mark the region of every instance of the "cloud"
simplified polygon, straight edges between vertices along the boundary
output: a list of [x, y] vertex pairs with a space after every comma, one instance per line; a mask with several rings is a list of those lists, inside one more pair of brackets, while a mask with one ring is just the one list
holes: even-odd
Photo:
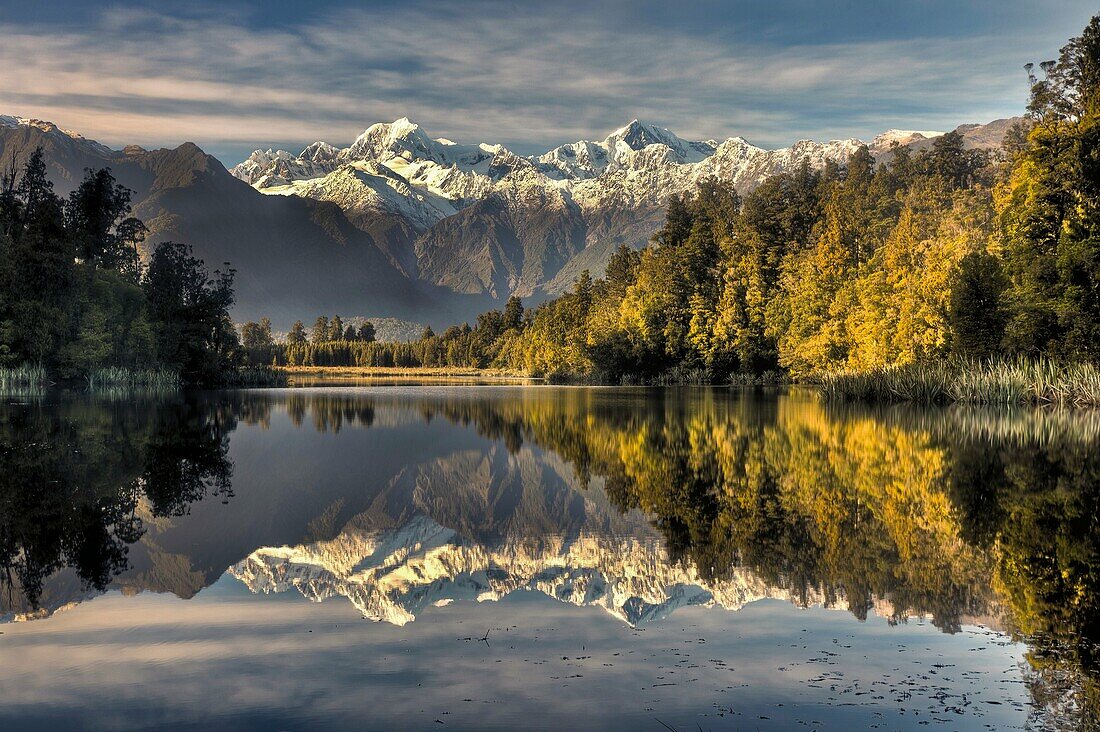
[[[337, 729], [439, 729], [436, 719], [447, 720], [444, 729], [506, 729], [533, 725], [545, 729], [656, 728], [654, 714], [678, 728], [689, 728], [718, 705], [735, 708], [740, 719], [770, 718], [773, 728], [796, 728], [807, 715], [839, 730], [904, 725], [914, 709], [926, 713], [942, 710], [944, 683], [978, 698], [996, 696], [998, 706], [979, 704], [983, 721], [995, 727], [1018, 727], [1027, 715], [1028, 691], [1022, 682], [994, 690], [965, 678], [1015, 680], [1025, 647], [974, 627], [949, 635], [922, 621], [893, 625], [876, 615], [857, 623], [845, 609], [799, 608], [776, 600], [751, 603], [738, 612], [688, 607], [637, 632], [596, 608], [575, 607], [535, 592], [514, 594], [499, 602], [458, 601], [444, 608], [432, 608], [404, 628], [363, 621], [349, 604], [336, 599], [311, 604], [292, 595], [248, 596], [225, 580], [188, 601], [146, 593], [129, 599], [112, 593], [47, 620], [5, 626], [5, 704], [0, 710], [0, 723], [16, 729], [88, 725], [97, 729], [160, 728]], [[961, 682], [912, 683], [904, 714], [893, 700], [863, 697], [860, 705], [835, 705], [836, 686], [871, 688], [889, 678], [900, 659], [925, 669], [935, 661], [963, 673]], [[815, 684], [824, 646], [836, 684]], [[492, 629], [491, 647], [459, 640]], [[793, 629], [799, 629], [800, 647], [791, 647]], [[975, 643], [991, 646], [985, 653], [972, 653]], [[828, 639], [854, 639], [839, 646]]]
[[739, 133], [762, 145], [783, 145], [799, 137], [865, 136], [888, 126], [942, 127], [1016, 113], [1023, 107], [1025, 86], [1020, 65], [1031, 58], [1001, 35], [788, 44], [744, 31], [710, 34], [684, 27], [655, 27], [631, 21], [588, 23], [569, 7], [537, 9], [533, 6], [507, 12], [447, 11], [410, 6], [328, 10], [301, 24], [258, 25], [244, 12], [207, 9], [184, 16], [109, 7], [85, 27], [10, 26], [0, 47], [0, 94], [5, 112], [46, 118], [111, 144], [172, 145], [187, 138], [222, 151], [323, 139], [346, 143], [370, 123], [408, 115], [434, 134], [460, 140], [502, 141], [525, 152], [582, 137], [599, 137], [633, 117], [644, 117], [690, 137], [723, 137]]

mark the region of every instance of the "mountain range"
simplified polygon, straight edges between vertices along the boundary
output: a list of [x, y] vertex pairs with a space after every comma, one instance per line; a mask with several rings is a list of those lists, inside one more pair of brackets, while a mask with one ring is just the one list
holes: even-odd
[[[617, 246], [642, 247], [661, 224], [668, 196], [691, 190], [700, 179], [715, 177], [746, 193], [770, 175], [795, 169], [804, 160], [817, 169], [832, 161], [843, 163], [864, 143], [877, 158], [888, 154], [893, 142], [921, 149], [930, 145], [939, 132], [890, 130], [865, 143], [859, 140], [800, 141], [786, 148], [767, 150], [736, 136], [725, 140], [685, 140], [663, 127], [635, 120], [599, 141], [581, 140], [535, 155], [519, 155], [498, 144], [462, 144], [431, 136], [408, 118], [372, 125], [347, 148], [317, 141], [296, 154], [282, 150], [258, 150], [230, 170], [191, 142], [172, 149], [147, 150], [134, 145], [115, 150], [49, 122], [0, 115], [0, 159], [21, 164], [36, 147], [43, 147], [54, 187], [63, 195], [77, 186], [86, 168], [110, 167], [118, 181], [133, 191], [134, 213], [150, 227], [147, 248], [164, 240], [185, 241], [212, 267], [228, 262], [238, 271], [236, 317], [241, 320], [270, 316], [278, 328], [322, 314], [397, 317], [441, 326], [469, 318], [515, 294], [533, 303], [566, 290], [585, 268], [599, 277]], [[998, 120], [985, 125], [964, 125], [956, 129], [970, 147], [996, 147], [1013, 120]]]

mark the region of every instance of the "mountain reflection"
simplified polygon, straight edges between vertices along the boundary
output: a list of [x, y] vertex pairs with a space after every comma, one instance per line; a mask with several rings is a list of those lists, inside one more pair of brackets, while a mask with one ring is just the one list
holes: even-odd
[[[1037, 698], [1072, 704], [1086, 716], [1097, 713], [1100, 623], [1100, 417], [1092, 413], [1024, 410], [867, 408], [825, 405], [806, 395], [747, 394], [706, 389], [657, 390], [481, 389], [306, 390], [239, 392], [167, 403], [98, 402], [80, 399], [0, 405], [0, 562], [5, 570], [3, 613], [27, 613], [41, 604], [52, 608], [112, 586], [192, 595], [226, 569], [256, 592], [299, 591], [312, 599], [345, 596], [368, 617], [403, 624], [429, 606], [464, 599], [496, 599], [518, 590], [537, 590], [565, 602], [599, 606], [630, 624], [640, 624], [691, 603], [733, 608], [766, 596], [847, 609], [860, 619], [872, 611], [898, 622], [920, 614], [950, 633], [969, 621], [990, 624], [1029, 641], [1030, 681]], [[255, 447], [258, 467], [233, 472], [229, 434]], [[183, 515], [213, 496], [230, 502], [190, 518]]]

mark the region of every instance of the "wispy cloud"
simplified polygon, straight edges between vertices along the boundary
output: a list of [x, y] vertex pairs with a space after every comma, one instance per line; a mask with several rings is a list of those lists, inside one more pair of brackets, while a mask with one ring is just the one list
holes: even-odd
[[408, 115], [433, 133], [456, 139], [501, 141], [523, 150], [602, 134], [636, 116], [651, 119], [690, 137], [717, 137], [742, 134], [762, 144], [783, 144], [797, 138], [866, 135], [888, 126], [945, 127], [1019, 112], [1026, 94], [1021, 67], [1031, 49], [1007, 41], [1004, 33], [955, 37], [868, 39], [795, 43], [755, 36], [740, 23], [737, 32], [701, 32], [694, 23], [661, 27], [637, 23], [586, 22], [570, 9], [532, 7], [489, 14], [458, 6], [330, 10], [303, 23], [257, 26], [244, 12], [209, 9], [186, 15], [108, 8], [82, 29], [38, 24], [8, 25], [0, 45], [0, 98], [4, 112], [43, 117], [109, 143], [169, 144], [188, 139], [228, 154], [258, 145], [350, 140], [369, 123]]

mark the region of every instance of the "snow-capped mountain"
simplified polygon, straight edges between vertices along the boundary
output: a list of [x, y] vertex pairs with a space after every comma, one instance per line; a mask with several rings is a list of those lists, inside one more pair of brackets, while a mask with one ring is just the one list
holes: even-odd
[[[49, 175], [59, 193], [73, 191], [88, 168], [109, 167], [120, 183], [133, 191], [134, 212], [151, 228], [148, 246], [167, 239], [189, 242], [208, 264], [229, 262], [238, 270], [236, 318], [271, 317], [281, 329], [322, 312], [416, 320], [442, 327], [471, 318], [511, 295], [538, 299], [568, 290], [584, 269], [599, 277], [618, 245], [641, 248], [662, 224], [668, 196], [692, 190], [700, 180], [715, 176], [745, 193], [770, 175], [797, 168], [804, 160], [817, 169], [831, 161], [844, 162], [862, 144], [859, 140], [801, 141], [782, 149], [766, 150], [736, 136], [725, 140], [685, 140], [666, 128], [636, 120], [602, 138], [564, 144], [539, 155], [521, 156], [498, 144], [462, 144], [432, 136], [408, 118], [372, 125], [345, 148], [318, 140], [300, 151], [258, 150], [229, 171], [190, 142], [173, 149], [147, 150], [135, 145], [115, 150], [49, 122], [0, 114], [0, 155], [21, 165], [38, 146], [44, 150]], [[868, 145], [873, 155], [884, 156], [895, 142], [917, 150], [929, 147], [939, 132], [889, 129]], [[963, 125], [956, 129], [970, 147], [996, 147], [1013, 120], [1000, 120], [984, 125]]]
[[[804, 161], [816, 169], [831, 161], [843, 164], [864, 143], [860, 140], [800, 141], [784, 149], [766, 150], [736, 136], [725, 140], [686, 140], [667, 129], [635, 119], [598, 141], [584, 140], [562, 145], [539, 155], [519, 156], [500, 144], [460, 144], [430, 135], [407, 118], [372, 125], [348, 147], [339, 149], [325, 142], [315, 142], [297, 155], [283, 150], [258, 150], [230, 172], [260, 191], [271, 195], [295, 195], [334, 203], [361, 219], [365, 215], [402, 217], [410, 226], [410, 241], [395, 245], [393, 258], [425, 281], [459, 292], [497, 297], [561, 292], [583, 268], [599, 276], [617, 245], [643, 246], [660, 225], [668, 196], [692, 191], [700, 180], [713, 177], [728, 182], [744, 194], [771, 175], [795, 169]], [[872, 151], [886, 151], [891, 143], [928, 139], [938, 133], [890, 130], [871, 143]]]
[[[662, 204], [669, 195], [690, 190], [701, 179], [712, 176], [732, 182], [743, 193], [770, 175], [792, 169], [805, 160], [818, 168], [828, 161], [844, 162], [863, 142], [853, 139], [817, 143], [806, 139], [779, 150], [764, 150], [737, 136], [721, 142], [684, 140], [666, 128], [635, 120], [599, 141], [584, 140], [564, 145], [537, 156], [520, 157], [499, 144], [460, 145], [445, 139], [432, 139], [420, 126], [406, 119], [372, 125], [347, 148], [338, 149], [324, 142], [315, 142], [297, 155], [281, 150], [256, 151], [230, 172], [263, 192], [282, 193], [295, 181], [321, 179], [348, 166], [369, 162], [382, 166], [405, 179], [411, 187], [441, 197], [460, 209], [494, 193], [512, 199], [532, 187], [561, 190], [585, 211], [607, 204], [610, 198], [627, 204]], [[326, 184], [320, 182], [310, 193], [322, 196]]]
[[[59, 195], [67, 195], [78, 186], [88, 169], [109, 168], [117, 181], [131, 191], [133, 211], [150, 228], [143, 255], [159, 242], [169, 240], [187, 243], [213, 270], [228, 261], [237, 271], [234, 317], [241, 320], [271, 317], [277, 328], [286, 329], [298, 318], [308, 320], [320, 313], [370, 317], [393, 317], [442, 327], [471, 317], [491, 305], [485, 298], [462, 296], [423, 283], [414, 276], [416, 265], [409, 242], [421, 228], [454, 211], [446, 203], [412, 188], [389, 169], [366, 164], [333, 181], [340, 184], [330, 192], [335, 203], [310, 195], [267, 196], [228, 173], [223, 164], [190, 142], [171, 149], [147, 150], [133, 144], [117, 151], [50, 122], [0, 115], [0, 158], [21, 168], [36, 149], [42, 149], [49, 178]], [[319, 167], [340, 151], [318, 143], [304, 150], [302, 160]], [[272, 154], [268, 166], [291, 165], [289, 157]]]

